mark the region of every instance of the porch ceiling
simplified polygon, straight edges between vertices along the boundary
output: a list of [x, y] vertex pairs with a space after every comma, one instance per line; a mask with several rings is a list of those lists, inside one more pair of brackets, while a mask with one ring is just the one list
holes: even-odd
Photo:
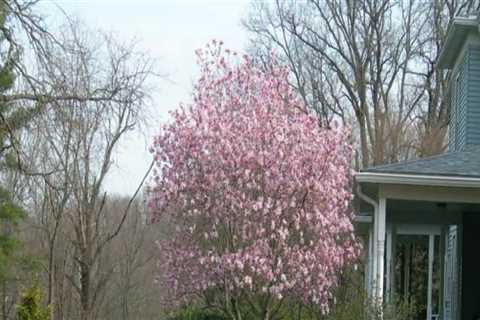
[[[470, 183], [466, 188], [465, 184], [454, 183], [453, 186], [447, 183], [443, 184], [439, 182], [432, 185], [428, 180], [423, 186], [419, 180], [417, 184], [405, 184], [398, 181], [397, 176], [389, 180], [390, 176], [383, 176], [381, 182], [372, 182], [376, 180], [360, 179], [356, 175], [357, 185], [362, 193], [377, 203], [382, 198], [387, 200], [387, 212], [402, 212], [404, 213], [413, 212], [417, 214], [423, 213], [454, 212], [465, 211], [480, 212], [480, 187], [475, 187]], [[374, 210], [371, 204], [367, 202], [359, 196], [357, 200], [356, 208], [360, 215], [372, 215]]]
[[480, 214], [480, 204], [466, 203], [457, 203], [435, 202], [428, 201], [400, 200], [393, 199], [386, 201], [386, 207], [387, 221], [398, 223], [413, 224], [431, 224], [442, 225], [459, 224], [462, 220], [463, 214], [467, 213]]

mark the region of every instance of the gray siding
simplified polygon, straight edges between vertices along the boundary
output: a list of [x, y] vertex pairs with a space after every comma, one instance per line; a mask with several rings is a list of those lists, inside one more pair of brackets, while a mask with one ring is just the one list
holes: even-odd
[[471, 45], [468, 45], [466, 49], [465, 54], [459, 57], [459, 62], [455, 68], [451, 82], [450, 111], [449, 146], [449, 151], [462, 151], [472, 146], [476, 146], [480, 145], [480, 47]]
[[462, 149], [465, 147], [467, 138], [466, 137], [467, 133], [466, 126], [466, 120], [469, 85], [468, 78], [469, 54], [466, 54], [461, 57], [461, 61], [455, 70], [451, 82], [450, 118], [449, 137], [449, 151], [457, 151]]
[[466, 144], [467, 137], [467, 132], [466, 127], [467, 125], [466, 120], [468, 99], [469, 87], [470, 82], [468, 81], [469, 71], [468, 73], [469, 59], [469, 54], [465, 54], [463, 57], [463, 61], [459, 68], [459, 75], [457, 81], [457, 85], [458, 87], [457, 92], [458, 98], [456, 115], [457, 119], [456, 132], [457, 132], [456, 143], [456, 150], [463, 150]]
[[454, 84], [453, 86], [452, 81], [450, 81], [449, 90], [449, 117], [448, 138], [448, 148], [451, 152], [455, 151], [456, 145], [455, 135], [456, 129], [455, 104], [456, 98]]
[[467, 137], [466, 146], [480, 145], [480, 48], [476, 46], [470, 46], [468, 52], [469, 59], [468, 60], [469, 71], [468, 84], [468, 108], [466, 118], [466, 123]]

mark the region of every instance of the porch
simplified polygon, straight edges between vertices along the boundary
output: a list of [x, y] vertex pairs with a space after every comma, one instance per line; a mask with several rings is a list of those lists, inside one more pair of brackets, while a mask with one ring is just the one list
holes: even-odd
[[405, 181], [409, 176], [387, 178], [379, 174], [365, 172], [356, 175], [359, 188], [357, 194], [361, 200], [358, 221], [365, 233], [367, 251], [365, 285], [372, 298], [386, 302], [406, 299], [415, 305], [418, 311], [416, 319], [472, 320], [480, 318], [480, 235], [480, 181], [460, 181], [453, 177], [439, 177], [442, 181], [425, 180], [419, 181]]

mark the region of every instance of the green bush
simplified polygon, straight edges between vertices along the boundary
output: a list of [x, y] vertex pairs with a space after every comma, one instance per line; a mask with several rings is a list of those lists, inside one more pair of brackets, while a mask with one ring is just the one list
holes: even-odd
[[[384, 304], [382, 308], [376, 307], [374, 303], [370, 301], [362, 291], [357, 296], [353, 296], [347, 301], [337, 301], [332, 307], [330, 311], [327, 315], [323, 315], [313, 307], [294, 302], [285, 302], [276, 314], [275, 319], [284, 320], [381, 320], [411, 320], [415, 314], [415, 310], [412, 304], [401, 301]], [[231, 320], [220, 313], [196, 307], [190, 307], [179, 310], [167, 319], [169, 320]], [[242, 312], [242, 320], [262, 320], [248, 312], [246, 307]], [[381, 316], [383, 312], [383, 319]]]
[[196, 307], [187, 307], [179, 310], [167, 319], [170, 320], [226, 320], [226, 318], [219, 314], [212, 311]]
[[[274, 319], [283, 320], [381, 320], [410, 320], [415, 318], [416, 311], [413, 303], [409, 303], [402, 300], [397, 300], [386, 303], [380, 306], [369, 298], [365, 291], [363, 279], [361, 272], [350, 270], [350, 272], [345, 272], [340, 284], [334, 294], [335, 298], [332, 303], [328, 314], [323, 315], [317, 307], [303, 304], [298, 301], [285, 299], [281, 305], [276, 309]], [[168, 320], [232, 320], [219, 312], [202, 308], [191, 306], [178, 311]], [[239, 311], [242, 320], [261, 320], [257, 314], [252, 314], [251, 309], [246, 302], [240, 302]]]
[[17, 316], [18, 320], [50, 320], [50, 307], [44, 307], [42, 304], [42, 292], [36, 284], [23, 293], [21, 300], [21, 302], [17, 307]]
[[364, 288], [363, 276], [357, 271], [346, 272], [341, 286], [336, 290], [335, 297], [336, 302], [332, 305], [331, 312], [324, 318], [327, 320], [363, 320], [382, 319], [383, 313], [383, 320], [412, 320], [416, 312], [414, 303], [410, 303], [401, 299], [396, 299], [380, 306], [367, 295]]
[[406, 301], [401, 300], [397, 300], [397, 301], [387, 304], [383, 307], [383, 314], [384, 312], [383, 320], [409, 320], [413, 319], [416, 314], [416, 307], [414, 303], [410, 303]]
[[402, 301], [397, 301], [383, 304], [383, 306], [377, 306], [367, 298], [359, 298], [358, 300], [354, 301], [338, 303], [332, 307], [332, 311], [325, 317], [325, 320], [370, 320], [375, 319], [382, 320], [411, 320], [415, 314], [415, 308], [412, 304]]

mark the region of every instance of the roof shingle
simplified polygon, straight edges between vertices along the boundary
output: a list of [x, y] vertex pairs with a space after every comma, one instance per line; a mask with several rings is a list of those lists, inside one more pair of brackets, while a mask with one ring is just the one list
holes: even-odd
[[364, 172], [388, 173], [403, 174], [436, 175], [474, 177], [480, 177], [480, 148], [476, 147], [465, 151], [450, 152], [435, 156], [416, 160], [376, 166], [365, 169]]

